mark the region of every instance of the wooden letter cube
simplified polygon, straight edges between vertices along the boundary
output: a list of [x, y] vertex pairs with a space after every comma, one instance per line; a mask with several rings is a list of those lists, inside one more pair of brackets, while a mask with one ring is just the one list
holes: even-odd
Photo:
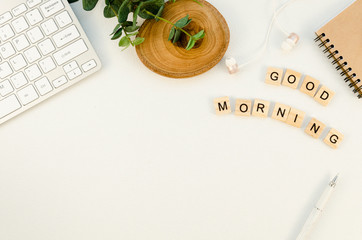
[[334, 96], [336, 94], [333, 91], [328, 88], [324, 86], [323, 85], [315, 96], [314, 99], [322, 105], [325, 106], [327, 106], [330, 102]]
[[299, 128], [301, 128], [304, 119], [306, 114], [305, 113], [305, 112], [292, 108], [290, 112], [287, 120], [286, 123], [292, 126]]
[[251, 100], [236, 99], [235, 111], [235, 115], [240, 116], [250, 116], [251, 114], [251, 110], [252, 104]]
[[320, 81], [309, 76], [306, 76], [301, 86], [300, 91], [312, 97], [314, 97], [317, 91], [320, 84]]
[[283, 79], [282, 85], [287, 86], [293, 89], [296, 89], [301, 78], [302, 74], [298, 72], [288, 69], [287, 69]]
[[281, 122], [286, 122], [288, 118], [291, 107], [280, 103], [276, 103], [272, 114], [272, 118], [276, 120], [283, 121]]
[[283, 75], [283, 69], [278, 68], [268, 67], [265, 80], [265, 83], [273, 85], [277, 85], [277, 86], [281, 85], [281, 83]]
[[313, 118], [309, 123], [305, 130], [306, 133], [314, 138], [319, 138], [323, 131], [326, 125], [316, 119]]
[[269, 109], [270, 103], [269, 101], [259, 100], [261, 99], [255, 99], [254, 103], [253, 112], [252, 110], [252, 115], [258, 117], [267, 118], [268, 116]]
[[334, 129], [331, 129], [324, 140], [324, 141], [326, 144], [334, 149], [337, 149], [341, 141], [343, 141], [344, 136], [343, 135], [343, 134]]
[[214, 100], [214, 104], [215, 110], [217, 115], [223, 115], [231, 113], [231, 110], [229, 97], [222, 97], [218, 98], [215, 98]]

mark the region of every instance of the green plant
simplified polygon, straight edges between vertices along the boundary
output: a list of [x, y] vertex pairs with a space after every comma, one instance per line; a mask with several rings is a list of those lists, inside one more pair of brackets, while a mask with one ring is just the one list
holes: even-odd
[[[104, 17], [109, 18], [117, 17], [118, 23], [111, 34], [111, 39], [115, 40], [120, 38], [119, 42], [119, 46], [124, 48], [123, 50], [130, 46], [135, 46], [141, 44], [145, 39], [137, 36], [139, 27], [138, 22], [138, 18], [160, 20], [172, 25], [173, 26], [170, 31], [169, 40], [174, 43], [178, 41], [182, 33], [186, 34], [189, 38], [189, 41], [186, 47], [187, 50], [192, 49], [197, 41], [201, 39], [205, 36], [204, 29], [194, 35], [192, 35], [183, 29], [186, 26], [192, 21], [188, 15], [174, 23], [171, 22], [161, 17], [165, 4], [165, 0], [105, 0], [105, 6], [103, 12]], [[82, 0], [84, 10], [89, 11], [93, 9], [97, 4], [99, 0]], [[127, 20], [130, 14], [133, 14], [131, 22]], [[79, 0], [68, 0], [71, 3]], [[201, 5], [197, 0], [193, 0], [197, 3]], [[170, 1], [174, 2], [177, 0], [172, 0]]]
[[194, 35], [189, 34], [188, 32], [183, 29], [186, 26], [193, 20], [189, 19], [189, 15], [188, 15], [183, 18], [179, 20], [174, 24], [171, 22], [158, 16], [154, 15], [150, 12], [146, 11], [146, 13], [147, 13], [155, 18], [166, 22], [174, 26], [171, 28], [168, 40], [174, 42], [172, 43], [176, 43], [180, 38], [182, 32], [187, 35], [190, 38], [186, 47], [186, 50], [189, 50], [193, 48], [196, 42], [197, 41], [203, 38], [204, 38], [205, 34], [204, 30], [202, 30]]

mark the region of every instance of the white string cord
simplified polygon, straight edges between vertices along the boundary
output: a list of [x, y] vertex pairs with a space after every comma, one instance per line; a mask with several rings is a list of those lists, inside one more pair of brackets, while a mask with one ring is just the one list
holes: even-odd
[[[287, 37], [291, 34], [285, 30], [281, 25], [279, 22], [279, 20], [276, 16], [275, 23], [278, 27], [279, 27], [280, 31], [284, 33]], [[276, 0], [273, 0], [273, 6], [274, 16], [277, 15], [276, 12]], [[290, 3], [294, 1], [294, 0], [290, 1], [289, 1], [285, 7], [287, 7]]]
[[[285, 3], [278, 9], [276, 11], [275, 0], [273, 0], [273, 6], [274, 10], [273, 13], [273, 17], [269, 25], [268, 31], [267, 32], [266, 37], [262, 46], [262, 47], [256, 55], [246, 62], [238, 66], [239, 69], [244, 67], [249, 64], [255, 61], [261, 57], [264, 54], [267, 47], [267, 45], [269, 41], [271, 31], [274, 23], [277, 19], [277, 17], [283, 9], [284, 9], [291, 3], [296, 0], [289, 0]], [[277, 21], [277, 24], [282, 32], [285, 33], [288, 37], [289, 33], [284, 30], [283, 29], [279, 23]]]

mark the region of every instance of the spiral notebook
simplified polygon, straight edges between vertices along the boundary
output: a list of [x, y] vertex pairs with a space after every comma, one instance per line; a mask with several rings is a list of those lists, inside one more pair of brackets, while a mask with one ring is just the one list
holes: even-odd
[[324, 52], [328, 54], [328, 59], [333, 59], [332, 63], [344, 78], [345, 82], [349, 83], [349, 87], [357, 94], [358, 98], [362, 98], [362, 83], [360, 79], [362, 76], [362, 0], [356, 0], [339, 14], [318, 30], [316, 32], [317, 36], [315, 40], [316, 42], [320, 41], [319, 47], [324, 48]]

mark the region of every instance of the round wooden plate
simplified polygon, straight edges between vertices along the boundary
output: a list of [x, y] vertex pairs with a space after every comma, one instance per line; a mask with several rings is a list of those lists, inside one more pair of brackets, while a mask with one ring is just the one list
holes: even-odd
[[162, 21], [157, 22], [153, 19], [145, 21], [140, 28], [138, 36], [146, 38], [144, 42], [136, 47], [138, 56], [145, 66], [156, 73], [165, 76], [173, 78], [185, 78], [198, 75], [207, 71], [216, 65], [223, 57], [228, 47], [230, 38], [230, 32], [227, 24], [224, 18], [215, 7], [206, 1], [198, 0], [204, 6], [201, 6], [192, 0], [178, 0], [174, 3], [170, 2], [166, 3], [162, 17], [169, 20], [174, 23], [188, 14], [192, 21], [185, 29], [193, 35], [204, 28], [206, 34], [204, 39], [198, 41], [194, 48], [188, 51], [184, 48], [187, 43], [186, 35], [183, 35], [178, 43], [174, 44], [167, 39], [172, 26]]

